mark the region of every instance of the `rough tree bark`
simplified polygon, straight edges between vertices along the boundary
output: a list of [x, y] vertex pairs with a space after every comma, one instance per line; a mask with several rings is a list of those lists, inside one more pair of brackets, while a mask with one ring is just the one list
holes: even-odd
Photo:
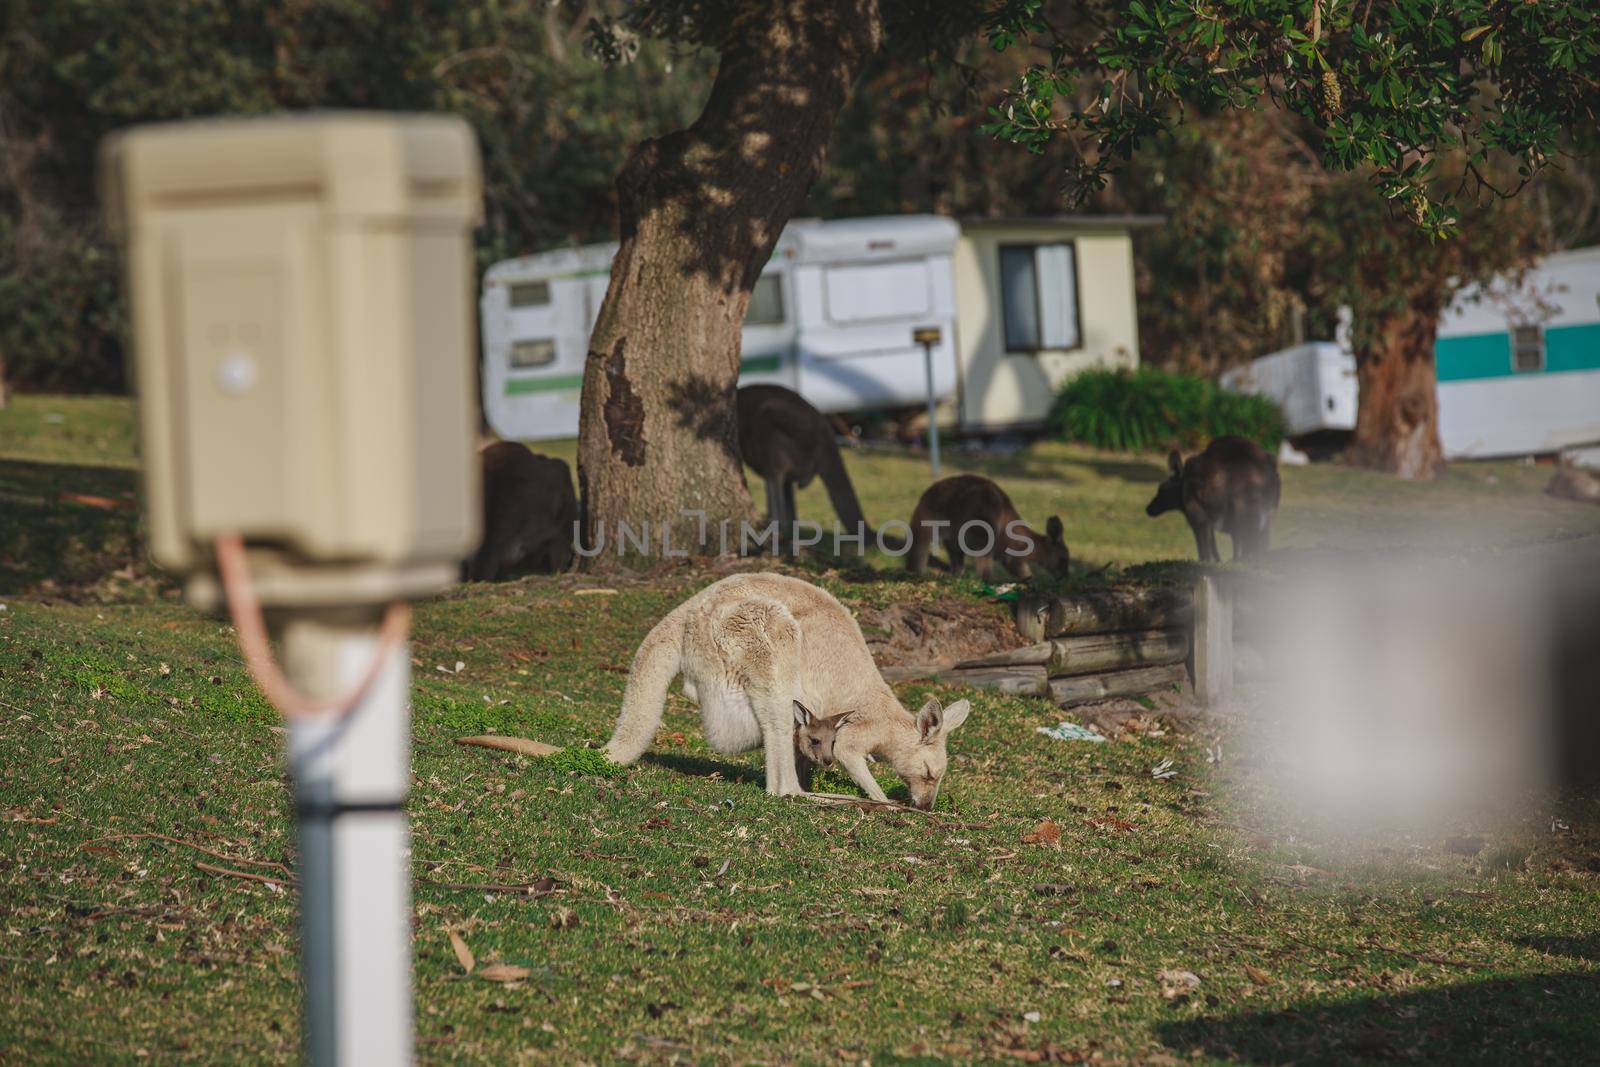
[[[737, 545], [739, 524], [755, 515], [737, 449], [735, 407], [742, 324], [751, 289], [777, 240], [819, 173], [835, 120], [859, 71], [880, 45], [881, 19], [876, 0], [746, 0], [731, 20], [705, 110], [689, 128], [641, 144], [618, 175], [622, 241], [590, 343], [583, 386], [578, 467], [588, 545], [605, 549], [590, 565], [615, 563], [617, 523], [648, 524], [654, 553], [660, 553], [663, 527], [670, 529], [673, 550], [696, 549], [703, 528], [709, 533], [702, 551], [719, 551], [718, 523], [730, 522], [730, 545]], [[707, 524], [682, 514], [684, 510], [704, 512]]]
[[1359, 392], [1357, 422], [1349, 454], [1355, 463], [1414, 480], [1432, 479], [1442, 467], [1442, 452], [1438, 432], [1436, 371], [1434, 353], [1440, 307], [1436, 300], [1418, 300], [1373, 322], [1367, 345], [1358, 350], [1357, 372]]

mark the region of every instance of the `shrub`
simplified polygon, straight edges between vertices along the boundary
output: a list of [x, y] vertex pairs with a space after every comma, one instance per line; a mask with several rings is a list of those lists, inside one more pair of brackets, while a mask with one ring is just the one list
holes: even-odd
[[1266, 397], [1237, 394], [1223, 390], [1211, 379], [1174, 374], [1151, 368], [1141, 368], [1135, 371], [1098, 369], [1084, 371], [1065, 384], [1058, 394], [1047, 419], [1051, 431], [1062, 439], [1117, 451], [1151, 451], [1175, 445], [1185, 448], [1198, 447], [1216, 437], [1231, 434], [1252, 439], [1274, 452], [1284, 437], [1283, 416], [1275, 403]]

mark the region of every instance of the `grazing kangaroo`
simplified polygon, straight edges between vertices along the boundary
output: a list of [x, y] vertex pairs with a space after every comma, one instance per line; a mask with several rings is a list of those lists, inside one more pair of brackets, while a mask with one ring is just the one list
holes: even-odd
[[914, 716], [903, 707], [876, 669], [856, 621], [832, 595], [806, 582], [780, 574], [761, 573], [730, 576], [691, 596], [657, 623], [641, 644], [631, 665], [621, 712], [605, 751], [612, 760], [627, 765], [647, 749], [660, 723], [670, 682], [682, 674], [685, 695], [699, 706], [707, 744], [718, 753], [733, 754], [764, 746], [767, 792], [776, 796], [802, 793], [795, 765], [795, 701], [823, 713], [853, 713], [848, 730], [836, 733], [832, 755], [870, 799], [887, 800], [868, 767], [867, 756], [880, 754], [906, 782], [914, 805], [931, 809], [947, 767], [946, 739], [965, 721], [971, 707], [964, 699], [944, 708], [932, 699]]
[[839, 730], [853, 719], [855, 712], [846, 712], [827, 718], [818, 717], [797, 700], [794, 704], [795, 731], [794, 736], [797, 773], [802, 789], [810, 792], [813, 768], [831, 769], [835, 761], [834, 748]]
[[1245, 438], [1230, 435], [1214, 439], [1204, 451], [1185, 461], [1176, 449], [1169, 454], [1170, 475], [1160, 486], [1146, 510], [1151, 518], [1172, 510], [1182, 510], [1194, 535], [1200, 560], [1210, 562], [1221, 561], [1216, 542], [1216, 530], [1231, 534], [1234, 560], [1259, 558], [1268, 548], [1272, 523], [1279, 503], [1281, 484], [1275, 461], [1257, 444]]
[[803, 488], [820, 475], [841, 525], [850, 535], [862, 530], [872, 536], [842, 459], [832, 424], [813, 406], [795, 391], [778, 385], [762, 384], [741, 387], [737, 393], [737, 419], [739, 444], [743, 460], [765, 481], [769, 520], [778, 523], [780, 543], [788, 539], [796, 519], [794, 495], [796, 485]]
[[912, 532], [908, 568], [915, 573], [926, 572], [934, 543], [942, 543], [955, 573], [963, 571], [967, 553], [971, 549], [980, 579], [990, 581], [997, 560], [1020, 579], [1031, 579], [1034, 564], [1057, 577], [1065, 577], [1069, 571], [1070, 554], [1063, 540], [1063, 525], [1058, 517], [1050, 516], [1043, 536], [1022, 522], [1008, 495], [993, 481], [980, 475], [966, 474], [935, 481], [921, 496], [911, 519]]
[[480, 451], [483, 492], [483, 541], [467, 565], [465, 577], [473, 581], [494, 581], [507, 569], [526, 561], [540, 570], [563, 571], [570, 567], [574, 558], [572, 539], [578, 506], [566, 462], [534, 453], [522, 444], [502, 441], [486, 445]]

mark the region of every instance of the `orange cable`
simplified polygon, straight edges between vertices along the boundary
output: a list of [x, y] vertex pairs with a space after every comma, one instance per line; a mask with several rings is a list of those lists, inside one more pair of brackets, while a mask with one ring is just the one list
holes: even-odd
[[411, 615], [409, 605], [400, 600], [387, 605], [379, 633], [379, 644], [371, 665], [358, 684], [337, 701], [321, 702], [310, 700], [298, 691], [282, 671], [272, 652], [260, 602], [251, 578], [243, 538], [237, 533], [219, 535], [215, 541], [216, 559], [227, 604], [250, 675], [265, 697], [288, 719], [345, 715], [359, 703], [375, 680], [392, 651], [407, 635]]

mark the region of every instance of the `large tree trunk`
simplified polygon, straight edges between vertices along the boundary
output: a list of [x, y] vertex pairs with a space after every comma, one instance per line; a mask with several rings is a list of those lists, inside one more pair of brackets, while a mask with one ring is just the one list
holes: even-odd
[[881, 28], [877, 0], [746, 0], [732, 19], [705, 110], [688, 129], [642, 143], [618, 175], [622, 241], [590, 343], [583, 387], [578, 465], [589, 546], [605, 549], [591, 564], [615, 562], [618, 522], [637, 530], [648, 522], [653, 555], [662, 553], [662, 529], [669, 529], [673, 550], [719, 551], [719, 524], [729, 522], [728, 546], [737, 546], [739, 524], [755, 514], [738, 453], [735, 412], [742, 323], [752, 287], [785, 227], [820, 171], [832, 128], [856, 74], [878, 47]]
[[1366, 344], [1358, 352], [1357, 370], [1359, 391], [1357, 423], [1349, 455], [1356, 463], [1413, 480], [1430, 479], [1438, 473], [1443, 462], [1437, 423], [1437, 388], [1434, 352], [1440, 308], [1428, 301], [1419, 301], [1384, 316], [1374, 324]]

